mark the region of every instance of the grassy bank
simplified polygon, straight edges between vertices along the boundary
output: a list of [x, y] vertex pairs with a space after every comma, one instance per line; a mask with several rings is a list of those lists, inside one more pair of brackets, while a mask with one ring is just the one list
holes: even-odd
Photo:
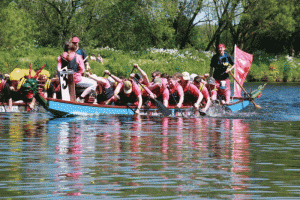
[[[85, 49], [90, 56], [93, 52], [96, 56], [99, 52], [104, 60], [103, 64], [94, 61], [90, 61], [90, 65], [93, 72], [98, 75], [102, 75], [104, 70], [107, 69], [116, 75], [128, 77], [134, 63], [137, 63], [149, 76], [153, 70], [157, 70], [171, 74], [178, 72], [189, 71], [187, 72], [199, 74], [209, 73], [210, 61], [212, 54], [211, 52], [205, 52], [192, 49], [179, 50], [173, 49], [156, 49], [154, 48], [138, 52], [125, 52], [116, 50], [106, 47], [107, 48], [91, 49]], [[256, 51], [250, 72], [247, 78], [247, 81], [280, 82], [298, 82], [300, 79], [300, 59], [286, 56], [278, 56], [257, 52]], [[25, 47], [17, 49], [1, 50], [0, 57], [0, 72], [5, 73], [9, 73], [15, 68], [28, 69], [31, 62], [34, 69], [39, 69], [42, 65], [46, 64], [45, 69], [49, 71], [52, 77], [56, 72], [57, 57], [62, 53], [62, 49], [56, 48], [35, 47]]]

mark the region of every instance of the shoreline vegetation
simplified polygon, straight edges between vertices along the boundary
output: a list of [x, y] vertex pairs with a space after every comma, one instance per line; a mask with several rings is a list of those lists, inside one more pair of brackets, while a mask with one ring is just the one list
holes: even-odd
[[[151, 71], [158, 70], [162, 73], [172, 74], [176, 72], [182, 72], [186, 71], [192, 73], [203, 75], [210, 72], [210, 61], [214, 52], [206, 51], [200, 51], [192, 48], [180, 50], [174, 49], [162, 49], [152, 48], [142, 51], [127, 51], [116, 50], [112, 48], [106, 47], [104, 48], [98, 48], [94, 49], [84, 48], [90, 58], [93, 52], [96, 55], [100, 54], [104, 60], [103, 64], [98, 62], [89, 60], [92, 72], [99, 76], [103, 76], [103, 71], [107, 69], [117, 76], [129, 77], [130, 72], [133, 68], [133, 64], [137, 63], [150, 77]], [[245, 82], [300, 82], [300, 58], [294, 57], [287, 55], [275, 55], [262, 52], [255, 52], [253, 58], [252, 66]], [[0, 51], [0, 71], [2, 74], [12, 72], [14, 68], [29, 69], [30, 63], [33, 63], [33, 69], [39, 69], [42, 65], [46, 64], [45, 70], [49, 71], [52, 78], [56, 73], [57, 58], [62, 52], [62, 48], [52, 48], [46, 47], [30, 46]]]

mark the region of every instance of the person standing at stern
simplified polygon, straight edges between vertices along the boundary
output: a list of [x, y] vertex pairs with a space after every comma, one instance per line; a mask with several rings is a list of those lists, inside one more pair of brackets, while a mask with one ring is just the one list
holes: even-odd
[[[214, 77], [216, 84], [216, 88], [219, 89], [221, 80], [226, 82], [225, 99], [225, 104], [228, 104], [230, 101], [231, 92], [229, 75], [227, 72], [233, 68], [234, 64], [234, 62], [232, 56], [227, 53], [226, 50], [226, 46], [223, 44], [219, 44], [218, 47], [218, 53], [213, 56], [211, 60], [210, 77]], [[231, 64], [231, 68], [227, 68], [230, 66]]]

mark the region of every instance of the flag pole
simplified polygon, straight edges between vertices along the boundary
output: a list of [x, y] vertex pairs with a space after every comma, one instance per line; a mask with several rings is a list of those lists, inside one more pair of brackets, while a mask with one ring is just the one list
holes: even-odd
[[[236, 70], [237, 72], [236, 67], [236, 43], [234, 46], [234, 66], [235, 64], [234, 69], [234, 79], [236, 76]], [[236, 84], [238, 83], [234, 82], [234, 95], [235, 93], [235, 88], [237, 87]]]

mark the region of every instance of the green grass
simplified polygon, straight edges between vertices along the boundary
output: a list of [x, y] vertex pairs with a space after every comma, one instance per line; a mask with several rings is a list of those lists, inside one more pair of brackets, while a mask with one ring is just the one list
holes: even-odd
[[[103, 64], [93, 61], [89, 61], [93, 73], [102, 76], [104, 70], [109, 69], [114, 75], [128, 77], [133, 67], [133, 63], [137, 63], [150, 77], [151, 71], [158, 70], [162, 73], [166, 72], [170, 74], [187, 71], [191, 74], [192, 73], [200, 74], [209, 73], [211, 54], [208, 52], [202, 52], [194, 49], [174, 50], [152, 49], [136, 52], [128, 52], [120, 51], [108, 48], [100, 48], [98, 49], [85, 49], [90, 56], [93, 52], [97, 56], [99, 52], [104, 60]], [[298, 82], [300, 79], [300, 59], [296, 58], [287, 59], [286, 56], [278, 56], [276, 60], [274, 55], [263, 53], [256, 53], [248, 76], [246, 81], [287, 82]], [[10, 73], [14, 68], [29, 69], [30, 63], [33, 63], [33, 69], [39, 69], [42, 65], [46, 64], [45, 69], [49, 71], [52, 76], [56, 74], [57, 57], [62, 53], [62, 49], [57, 48], [35, 47], [24, 48], [5, 50], [1, 49], [0, 58], [0, 71], [3, 73]]]

